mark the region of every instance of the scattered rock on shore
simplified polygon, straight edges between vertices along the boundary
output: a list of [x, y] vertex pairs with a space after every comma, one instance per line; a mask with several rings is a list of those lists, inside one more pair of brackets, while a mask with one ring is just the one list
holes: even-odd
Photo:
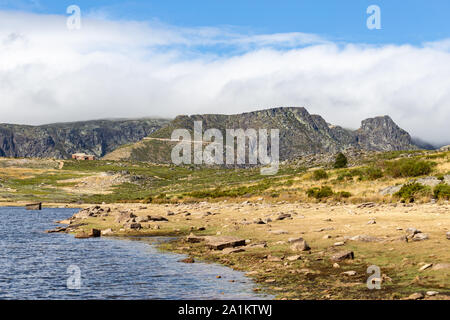
[[75, 238], [78, 239], [86, 239], [91, 237], [85, 232], [83, 231], [79, 232], [78, 231], [75, 235]]
[[290, 239], [289, 241], [291, 244], [290, 249], [294, 251], [307, 251], [311, 249], [307, 243], [303, 238], [299, 238], [295, 239]]
[[192, 258], [186, 258], [178, 261], [181, 261], [179, 262], [188, 263], [193, 263], [196, 261]]
[[102, 236], [105, 236], [114, 234], [113, 230], [110, 228], [104, 230], [102, 230], [101, 233]]
[[186, 242], [193, 243], [198, 243], [205, 240], [204, 237], [205, 236], [195, 236], [192, 232], [190, 235], [186, 237]]
[[90, 233], [87, 235], [90, 237], [100, 237], [101, 235], [101, 231], [97, 229], [91, 229]]
[[353, 251], [340, 251], [342, 252], [335, 253], [335, 254], [331, 256], [331, 260], [337, 262], [345, 260], [349, 260], [354, 259], [354, 255]]
[[228, 236], [204, 236], [205, 240], [208, 247], [215, 250], [222, 250], [226, 248], [242, 246], [245, 246], [245, 239], [241, 239], [236, 237]]
[[246, 251], [242, 248], [226, 248], [222, 250], [222, 254], [231, 254], [243, 252]]
[[405, 299], [409, 300], [419, 300], [424, 298], [424, 295], [421, 293], [414, 293], [412, 294]]

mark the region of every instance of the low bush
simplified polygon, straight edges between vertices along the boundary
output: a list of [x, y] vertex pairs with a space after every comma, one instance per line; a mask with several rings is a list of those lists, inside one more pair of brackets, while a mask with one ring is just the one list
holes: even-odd
[[438, 185], [434, 188], [433, 196], [437, 199], [449, 200], [450, 198], [450, 187], [449, 185], [445, 183], [442, 183]]
[[416, 182], [412, 182], [404, 185], [401, 188], [398, 192], [394, 194], [394, 196], [399, 197], [402, 201], [407, 202], [414, 202], [415, 200], [418, 196], [423, 196], [431, 194], [429, 188], [421, 184]]
[[345, 191], [342, 191], [335, 193], [336, 198], [348, 198], [352, 196], [353, 195], [349, 192]]
[[365, 173], [368, 179], [371, 180], [376, 180], [383, 177], [383, 172], [380, 168], [376, 167], [368, 167]]
[[311, 188], [306, 191], [306, 194], [310, 197], [317, 199], [321, 199], [326, 198], [333, 196], [334, 192], [332, 191], [331, 187], [327, 186], [324, 186], [320, 188], [317, 187]]
[[386, 170], [387, 174], [395, 178], [404, 177], [414, 177], [431, 174], [433, 164], [428, 161], [413, 159], [401, 159], [394, 161], [388, 161], [384, 163]]
[[318, 169], [313, 172], [313, 179], [317, 181], [320, 180], [324, 180], [328, 179], [328, 175], [326, 171], [322, 169]]

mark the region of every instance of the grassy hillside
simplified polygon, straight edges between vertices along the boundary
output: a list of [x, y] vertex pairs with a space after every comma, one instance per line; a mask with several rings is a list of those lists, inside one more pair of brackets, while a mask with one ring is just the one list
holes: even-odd
[[[450, 173], [449, 152], [422, 151], [408, 152], [379, 152], [359, 154], [350, 159], [350, 168], [333, 169], [333, 157], [324, 155], [319, 157], [306, 157], [282, 164], [278, 173], [273, 176], [261, 176], [259, 168], [239, 169], [229, 169], [216, 167], [159, 165], [134, 161], [114, 161], [110, 160], [90, 161], [15, 160], [9, 159], [0, 160], [0, 197], [4, 200], [38, 200], [53, 202], [86, 202], [91, 203], [114, 202], [191, 202], [207, 200], [216, 201], [227, 199], [238, 201], [245, 199], [263, 199], [271, 201], [341, 202], [356, 203], [367, 201], [387, 202], [404, 201], [416, 201], [427, 202], [439, 194], [438, 201], [446, 200], [446, 188], [441, 186], [437, 190], [436, 181], [442, 185], [446, 184]], [[408, 187], [415, 179], [420, 179], [424, 185]], [[379, 192], [391, 186], [395, 192], [387, 193]], [[394, 187], [407, 184], [402, 190]]]

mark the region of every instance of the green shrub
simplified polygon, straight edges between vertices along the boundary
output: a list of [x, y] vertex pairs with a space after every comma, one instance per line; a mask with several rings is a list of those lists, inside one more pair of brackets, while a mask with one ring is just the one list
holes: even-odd
[[393, 195], [400, 198], [404, 201], [407, 202], [414, 202], [417, 196], [429, 194], [429, 188], [421, 184], [416, 182], [412, 182], [404, 185], [402, 187], [398, 192]]
[[339, 153], [335, 159], [334, 168], [343, 168], [347, 167], [348, 162], [347, 158], [343, 153]]
[[332, 190], [329, 186], [324, 186], [320, 188], [316, 187], [308, 189], [306, 192], [308, 196], [308, 197], [312, 197], [317, 199], [321, 199], [326, 198], [333, 196], [334, 192]]
[[336, 198], [348, 198], [352, 196], [353, 195], [349, 192], [345, 191], [341, 191], [339, 192], [338, 192], [335, 194]]
[[450, 198], [450, 187], [449, 185], [445, 183], [441, 183], [434, 188], [434, 192], [433, 193], [435, 198], [438, 199], [449, 200]]
[[341, 172], [338, 175], [337, 180], [339, 181], [343, 181], [344, 179], [351, 180], [353, 179], [353, 175], [347, 170], [345, 170]]
[[326, 171], [322, 169], [317, 169], [319, 170], [315, 170], [313, 174], [313, 179], [316, 180], [323, 180], [328, 179], [328, 175]]
[[365, 173], [366, 174], [368, 179], [371, 180], [375, 180], [383, 177], [383, 172], [380, 168], [374, 167], [368, 167]]
[[432, 163], [427, 161], [422, 160], [410, 159], [399, 159], [401, 160], [391, 161], [385, 162], [386, 172], [391, 176], [395, 178], [404, 177], [415, 177], [423, 175], [427, 175], [431, 173], [432, 169]]

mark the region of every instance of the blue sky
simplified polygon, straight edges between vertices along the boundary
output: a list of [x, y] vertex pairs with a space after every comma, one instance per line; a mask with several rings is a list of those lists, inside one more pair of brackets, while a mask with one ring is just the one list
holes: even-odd
[[[68, 5], [76, 4], [85, 12], [101, 14], [111, 19], [140, 20], [158, 20], [164, 23], [181, 27], [226, 26], [236, 27], [254, 34], [297, 32], [317, 34], [333, 41], [337, 41], [377, 44], [402, 44], [406, 43], [418, 45], [424, 42], [433, 41], [450, 37], [450, 20], [448, 16], [450, 9], [450, 0], [410, 0], [406, 1], [386, 0], [350, 0], [346, 1], [330, 0], [287, 0], [283, 1], [267, 0], [228, 0], [224, 1], [204, 0], [191, 0], [187, 1], [161, 0], [122, 1], [118, 0], [16, 0], [12, 1], [0, 0], [0, 9], [13, 9], [40, 13], [63, 14]], [[373, 3], [381, 7], [382, 30], [370, 30], [366, 29], [367, 7]]]

